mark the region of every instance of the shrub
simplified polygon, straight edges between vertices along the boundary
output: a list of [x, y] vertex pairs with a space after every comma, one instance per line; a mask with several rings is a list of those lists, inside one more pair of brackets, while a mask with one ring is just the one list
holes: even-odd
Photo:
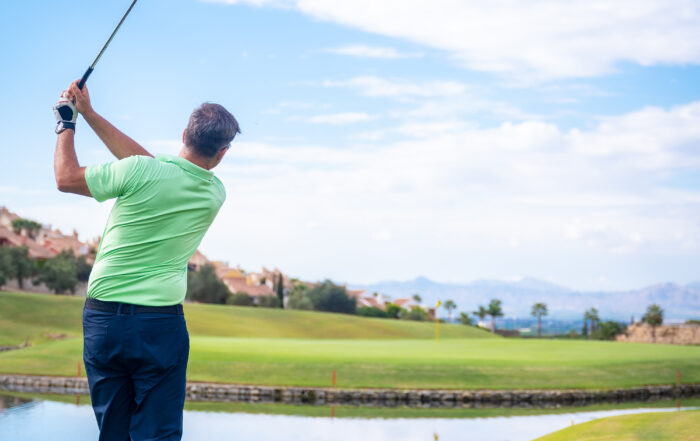
[[400, 318], [403, 314], [407, 312], [405, 309], [395, 304], [391, 303], [389, 303], [386, 307], [386, 313], [389, 318], [392, 318], [396, 319]]
[[261, 307], [278, 308], [280, 307], [280, 302], [279, 298], [275, 295], [270, 295], [266, 296], [262, 296], [257, 298], [257, 305]]
[[357, 309], [357, 314], [361, 316], [368, 317], [388, 318], [389, 317], [386, 311], [382, 310], [376, 307], [363, 306]]
[[317, 286], [311, 289], [308, 293], [308, 297], [311, 301], [315, 310], [353, 314], [355, 313], [356, 305], [356, 301], [348, 295], [346, 289], [342, 286], [335, 285], [330, 280], [326, 280]]
[[37, 279], [33, 282], [36, 284], [43, 283], [57, 294], [62, 294], [69, 290], [73, 294], [78, 283], [78, 269], [75, 257], [71, 251], [64, 251], [59, 254], [45, 263], [42, 268]]
[[249, 295], [245, 293], [241, 292], [236, 292], [228, 297], [226, 301], [227, 304], [241, 306], [253, 306], [254, 302], [253, 298]]
[[402, 319], [418, 321], [426, 321], [430, 320], [428, 313], [424, 309], [419, 306], [413, 306], [410, 311], [402, 315]]
[[626, 325], [613, 321], [603, 321], [605, 322], [600, 322], [598, 326], [595, 330], [592, 335], [594, 339], [603, 340], [614, 340], [616, 336], [623, 333], [626, 329]]
[[205, 264], [197, 271], [189, 272], [188, 274], [186, 298], [191, 301], [206, 303], [222, 304], [226, 303], [230, 295], [230, 292], [224, 283], [219, 280], [216, 275], [214, 266], [210, 264]]

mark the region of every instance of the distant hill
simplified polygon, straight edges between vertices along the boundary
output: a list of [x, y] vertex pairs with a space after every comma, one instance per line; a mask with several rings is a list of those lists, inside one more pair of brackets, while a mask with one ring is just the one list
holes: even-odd
[[542, 302], [547, 303], [550, 314], [548, 318], [563, 319], [581, 318], [582, 312], [591, 307], [597, 308], [603, 319], [629, 320], [633, 315], [637, 320], [641, 317], [649, 304], [658, 303], [665, 311], [665, 317], [671, 319], [700, 318], [700, 282], [694, 282], [684, 286], [671, 283], [658, 284], [640, 289], [625, 291], [577, 291], [548, 282], [532, 278], [525, 278], [519, 281], [511, 282], [492, 280], [479, 280], [465, 284], [456, 284], [435, 282], [423, 276], [409, 281], [385, 281], [370, 285], [351, 285], [351, 289], [365, 289], [369, 292], [377, 292], [394, 297], [409, 297], [415, 293], [419, 293], [425, 304], [433, 304], [438, 300], [453, 299], [456, 303], [459, 311], [471, 312], [480, 304], [487, 304], [492, 297], [502, 300], [504, 311], [507, 317], [528, 317], [533, 303]]

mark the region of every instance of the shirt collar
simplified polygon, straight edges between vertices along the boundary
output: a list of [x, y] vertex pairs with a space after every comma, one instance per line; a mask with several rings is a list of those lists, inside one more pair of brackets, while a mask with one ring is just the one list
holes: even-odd
[[162, 154], [157, 154], [156, 159], [162, 162], [167, 162], [172, 163], [178, 166], [184, 170], [196, 176], [206, 180], [212, 180], [214, 175], [212, 171], [202, 168], [191, 162], [186, 159], [177, 156]]

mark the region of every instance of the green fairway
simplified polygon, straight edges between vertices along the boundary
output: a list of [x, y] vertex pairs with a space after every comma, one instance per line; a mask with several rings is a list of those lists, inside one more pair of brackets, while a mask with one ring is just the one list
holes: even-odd
[[[647, 384], [669, 384], [675, 380], [676, 369], [683, 369], [685, 382], [700, 382], [700, 347], [660, 346], [606, 342], [500, 339], [444, 339], [437, 345], [431, 340], [394, 340], [256, 339], [192, 336], [188, 376], [189, 380], [278, 385], [303, 385], [330, 386], [331, 371], [336, 370], [338, 387], [459, 388], [488, 388], [499, 389], [522, 388], [595, 388], [629, 387]], [[78, 337], [0, 354], [0, 372], [13, 373], [72, 375], [81, 356], [82, 342]]]
[[[191, 347], [188, 380], [276, 385], [330, 386], [332, 370], [337, 371], [337, 387], [502, 389], [553, 388], [607, 388], [674, 383], [677, 369], [681, 369], [685, 382], [700, 382], [700, 347], [590, 341], [484, 338], [492, 335], [474, 328], [456, 325], [442, 326], [440, 343], [433, 341], [434, 324], [406, 322], [303, 311], [289, 311], [205, 305], [187, 305], [186, 314], [191, 336]], [[19, 343], [27, 334], [35, 345], [24, 349], [0, 353], [0, 373], [74, 375], [82, 354], [79, 299], [41, 295], [15, 294], [0, 294], [0, 333], [7, 343]], [[56, 341], [46, 341], [45, 332], [65, 332], [70, 338]]]
[[[435, 327], [433, 323], [370, 318], [348, 315], [307, 311], [197, 304], [185, 304], [185, 313], [190, 334], [199, 336], [293, 338], [360, 338], [365, 339], [434, 338]], [[48, 341], [47, 333], [64, 334], [70, 337], [82, 336], [81, 323], [83, 299], [64, 296], [0, 292], [0, 346], [19, 344], [27, 340], [34, 344]], [[440, 328], [440, 338], [500, 338], [488, 332], [472, 327], [442, 324]]]
[[700, 441], [700, 411], [696, 410], [650, 413], [610, 417], [592, 421], [564, 429], [537, 439], [536, 441], [677, 441]]

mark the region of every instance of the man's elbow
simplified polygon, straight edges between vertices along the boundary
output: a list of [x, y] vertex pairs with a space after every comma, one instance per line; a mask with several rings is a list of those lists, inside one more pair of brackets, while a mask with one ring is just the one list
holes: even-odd
[[61, 192], [67, 193], [70, 192], [70, 188], [71, 188], [70, 184], [64, 179], [59, 179], [57, 176], [56, 181], [56, 183], [57, 189]]

